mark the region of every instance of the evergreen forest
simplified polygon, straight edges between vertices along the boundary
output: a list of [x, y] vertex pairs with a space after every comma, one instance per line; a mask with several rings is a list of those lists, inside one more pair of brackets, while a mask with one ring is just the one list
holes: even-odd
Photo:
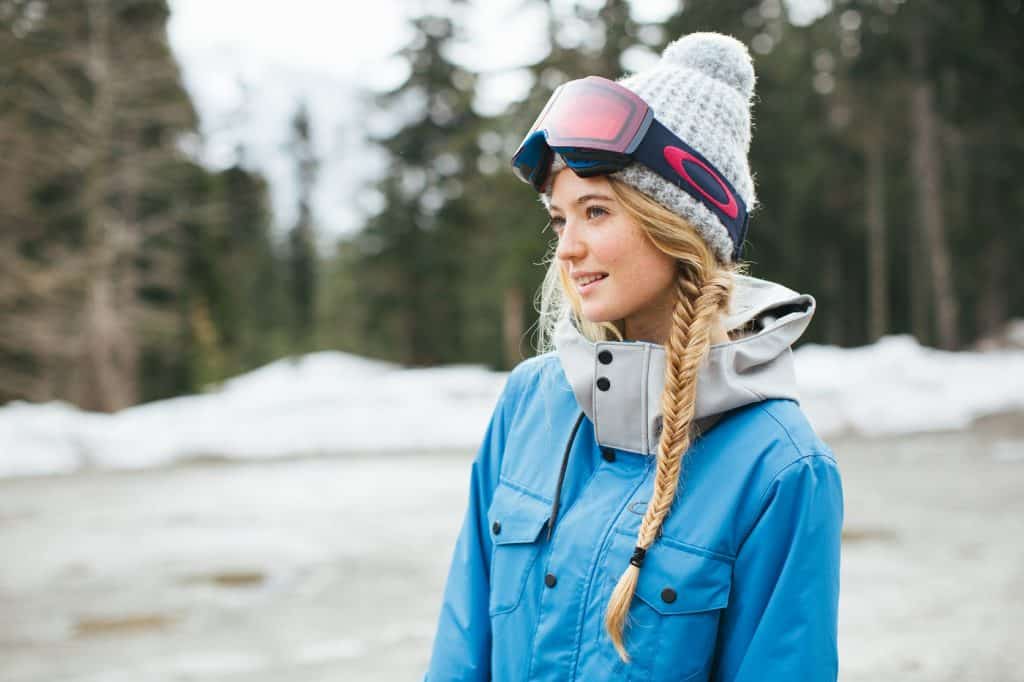
[[267, 181], [245, 163], [244, 149], [233, 167], [211, 171], [197, 162], [183, 142], [199, 136], [199, 119], [167, 40], [168, 0], [0, 0], [0, 402], [63, 400], [83, 408], [109, 412], [150, 400], [191, 393], [281, 357], [333, 349], [415, 366], [470, 362], [506, 370], [533, 353], [536, 296], [553, 237], [536, 194], [512, 175], [508, 160], [555, 86], [588, 73], [618, 78], [637, 51], [654, 54], [685, 32], [712, 30], [732, 34], [749, 45], [758, 76], [751, 161], [760, 197], [744, 254], [750, 273], [816, 296], [819, 310], [803, 341], [857, 347], [889, 334], [911, 334], [924, 345], [951, 350], [970, 349], [999, 336], [1011, 319], [1024, 317], [1024, 287], [1015, 280], [1024, 257], [1024, 191], [1015, 184], [1024, 168], [1024, 16], [1020, 0], [831, 0], [829, 11], [808, 25], [794, 25], [782, 0], [687, 0], [660, 23], [639, 23], [626, 0], [580, 3], [558, 13], [542, 0], [522, 0], [547, 9], [548, 55], [528, 68], [533, 84], [527, 98], [490, 117], [473, 108], [480, 75], [451, 60], [452, 46], [467, 39], [457, 11], [411, 14], [411, 38], [399, 53], [410, 68], [404, 84], [370, 95], [381, 113], [403, 110], [403, 124], [385, 136], [365, 136], [386, 158], [387, 171], [370, 187], [382, 202], [359, 231], [325, 244], [311, 199], [320, 168], [307, 109], [297, 103], [286, 150], [299, 189], [294, 224], [276, 225]]

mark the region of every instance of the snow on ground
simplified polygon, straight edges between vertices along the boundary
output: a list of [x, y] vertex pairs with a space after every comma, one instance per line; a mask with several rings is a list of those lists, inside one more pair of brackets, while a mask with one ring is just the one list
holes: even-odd
[[801, 404], [816, 430], [823, 435], [846, 433], [873, 436], [964, 428], [977, 418], [987, 415], [1024, 410], [1024, 349], [1007, 348], [982, 352], [949, 352], [923, 347], [910, 335], [886, 336], [870, 346], [845, 349], [831, 346], [805, 345], [795, 351], [798, 381], [801, 393]]
[[283, 359], [226, 382], [214, 392], [147, 403], [111, 415], [85, 412], [63, 403], [34, 404], [19, 402], [0, 408], [0, 476], [69, 473], [84, 468], [145, 468], [198, 457], [265, 458], [359, 451], [406, 451], [472, 448], [481, 437], [507, 375], [475, 366], [451, 366], [427, 369], [410, 369], [339, 352], [321, 352], [294, 359]]
[[[283, 359], [226, 382], [212, 392], [143, 404], [112, 415], [84, 412], [64, 403], [33, 404], [18, 402], [0, 408], [0, 476], [69, 473], [87, 468], [145, 468], [203, 456], [248, 459], [354, 452], [402, 452], [445, 449], [470, 450], [477, 448], [507, 374], [468, 364], [416, 370], [339, 352], [321, 352], [294, 359]], [[848, 349], [806, 344], [794, 352], [803, 408], [818, 432], [825, 437], [846, 434], [873, 436], [963, 428], [982, 415], [1024, 411], [1024, 350], [1010, 349], [951, 353], [920, 346], [911, 336], [888, 336], [869, 346]]]

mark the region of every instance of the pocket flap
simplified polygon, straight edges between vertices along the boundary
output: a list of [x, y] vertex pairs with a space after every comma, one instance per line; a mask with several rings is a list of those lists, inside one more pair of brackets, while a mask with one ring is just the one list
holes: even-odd
[[[647, 552], [639, 576], [636, 595], [656, 611], [664, 615], [694, 613], [725, 608], [728, 604], [731, 585], [732, 566], [726, 560], [703, 554], [696, 548], [688, 548], [665, 538], [659, 538]], [[611, 572], [618, 578], [626, 568], [635, 545], [635, 536], [616, 532], [613, 547], [609, 555]]]
[[550, 504], [500, 482], [488, 511], [489, 530], [494, 544], [499, 545], [534, 542], [548, 521], [550, 513]]

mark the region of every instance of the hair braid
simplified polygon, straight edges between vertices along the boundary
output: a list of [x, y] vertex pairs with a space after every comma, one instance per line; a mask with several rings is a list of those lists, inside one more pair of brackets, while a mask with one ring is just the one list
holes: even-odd
[[[645, 550], [653, 544], [659, 533], [676, 497], [684, 453], [690, 447], [695, 409], [698, 370], [710, 347], [711, 326], [729, 299], [733, 280], [730, 272], [720, 271], [704, 282], [703, 268], [695, 263], [682, 263], [676, 282], [676, 301], [672, 315], [672, 326], [666, 346], [666, 365], [665, 384], [662, 396], [662, 432], [660, 437], [652, 498], [648, 504], [638, 533], [637, 546]], [[631, 562], [614, 589], [606, 611], [605, 626], [620, 657], [627, 663], [630, 659], [624, 644], [624, 628], [638, 581], [640, 568]]]

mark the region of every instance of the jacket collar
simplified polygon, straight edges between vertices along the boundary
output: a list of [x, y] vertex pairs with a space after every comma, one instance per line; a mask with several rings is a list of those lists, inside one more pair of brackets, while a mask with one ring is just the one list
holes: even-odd
[[[706, 361], [699, 369], [695, 418], [699, 430], [706, 430], [727, 410], [773, 398], [798, 399], [791, 347], [809, 325], [816, 306], [813, 296], [798, 293], [774, 282], [738, 275], [728, 314], [723, 321], [728, 332], [753, 322], [753, 332], [728, 342], [712, 345]], [[661, 426], [661, 396], [664, 385], [665, 351], [663, 346], [641, 341], [612, 341], [592, 342], [579, 331], [570, 313], [557, 324], [554, 337], [555, 347], [565, 374], [581, 408], [594, 425], [595, 436], [600, 445], [643, 454], [656, 454]]]

